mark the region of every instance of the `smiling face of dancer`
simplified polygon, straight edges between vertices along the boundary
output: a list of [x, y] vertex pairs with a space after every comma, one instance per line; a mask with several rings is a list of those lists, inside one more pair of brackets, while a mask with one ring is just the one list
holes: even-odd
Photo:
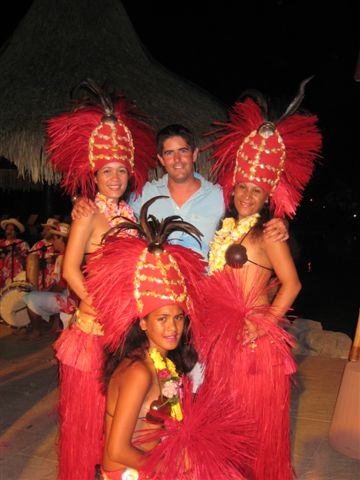
[[183, 310], [178, 304], [171, 304], [159, 308], [148, 314], [147, 316], [140, 320], [140, 327], [146, 334], [149, 344], [149, 352], [155, 347], [163, 357], [167, 356], [168, 351], [173, 350], [178, 346], [183, 332], [185, 317]]
[[126, 168], [122, 163], [118, 162], [110, 162], [105, 165], [98, 170], [95, 175], [95, 182], [97, 186], [99, 192], [114, 201], [118, 201], [122, 197], [126, 190], [128, 184], [129, 176], [128, 170]]
[[234, 204], [236, 209], [238, 213], [238, 219], [240, 220], [248, 216], [252, 215], [261, 211], [265, 204], [268, 198], [267, 192], [260, 187], [256, 184], [248, 182], [240, 182], [235, 185], [234, 191]]

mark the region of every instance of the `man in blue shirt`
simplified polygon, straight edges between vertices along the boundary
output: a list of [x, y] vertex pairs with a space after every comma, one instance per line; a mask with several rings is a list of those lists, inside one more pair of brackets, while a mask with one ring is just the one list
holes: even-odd
[[212, 184], [199, 174], [195, 172], [195, 164], [199, 151], [196, 146], [194, 136], [191, 131], [181, 125], [174, 124], [166, 127], [159, 131], [157, 138], [158, 159], [167, 173], [160, 179], [148, 182], [144, 185], [141, 196], [135, 199], [133, 195], [129, 202], [137, 218], [143, 204], [151, 198], [161, 195], [170, 197], [163, 199], [159, 199], [150, 206], [149, 212], [159, 219], [165, 218], [172, 215], [178, 215], [184, 220], [196, 226], [203, 234], [201, 245], [192, 237], [186, 233], [175, 232], [169, 238], [172, 242], [197, 251], [207, 260], [210, 243], [225, 211], [223, 196], [221, 186]]
[[[199, 252], [207, 260], [210, 243], [225, 211], [223, 195], [221, 187], [213, 184], [194, 171], [199, 151], [196, 145], [193, 133], [187, 128], [181, 125], [174, 124], [163, 128], [157, 134], [158, 159], [167, 173], [161, 179], [148, 182], [144, 185], [141, 195], [137, 198], [131, 197], [129, 202], [137, 217], [143, 204], [149, 199], [159, 195], [169, 196], [169, 199], [160, 199], [149, 207], [149, 213], [153, 214], [160, 220], [172, 215], [178, 215], [199, 229], [203, 235], [201, 245], [192, 237], [185, 233], [173, 233], [169, 240]], [[284, 241], [288, 239], [287, 227], [283, 220], [273, 218], [263, 227], [268, 239]], [[82, 198], [77, 200], [72, 212], [72, 219], [91, 213], [96, 208], [94, 203], [90, 200]]]

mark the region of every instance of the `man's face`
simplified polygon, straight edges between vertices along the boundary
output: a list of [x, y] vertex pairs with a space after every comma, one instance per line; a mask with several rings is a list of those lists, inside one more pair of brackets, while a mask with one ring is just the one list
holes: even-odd
[[52, 238], [53, 247], [55, 251], [60, 252], [63, 250], [64, 244], [63, 237], [57, 235], [53, 235]]
[[5, 236], [7, 240], [12, 240], [16, 239], [17, 235], [16, 229], [13, 224], [8, 224], [5, 229]]
[[193, 179], [194, 175], [194, 162], [196, 161], [198, 153], [198, 148], [192, 151], [190, 146], [182, 136], [175, 136], [169, 138], [164, 141], [162, 155], [158, 155], [158, 159], [167, 172], [170, 179], [176, 183], [185, 183], [188, 181]]
[[47, 240], [51, 240], [52, 234], [50, 232], [53, 227], [49, 226], [44, 226], [42, 231], [42, 235], [43, 239]]

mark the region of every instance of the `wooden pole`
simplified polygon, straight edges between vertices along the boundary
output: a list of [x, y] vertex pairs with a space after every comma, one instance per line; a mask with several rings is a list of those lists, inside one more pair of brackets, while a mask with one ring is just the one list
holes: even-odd
[[349, 360], [345, 367], [329, 432], [329, 443], [334, 449], [351, 458], [360, 459], [360, 366], [359, 355], [360, 333], [360, 310], [359, 312], [358, 321], [352, 347], [349, 354]]
[[354, 362], [358, 361], [360, 356], [360, 310], [359, 308], [359, 312], [357, 324], [354, 340], [349, 354], [349, 361]]

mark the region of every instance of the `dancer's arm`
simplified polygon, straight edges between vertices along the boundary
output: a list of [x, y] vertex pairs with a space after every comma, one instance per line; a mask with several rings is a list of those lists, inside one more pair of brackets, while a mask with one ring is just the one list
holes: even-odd
[[301, 284], [297, 272], [288, 244], [285, 242], [274, 242], [264, 238], [264, 243], [265, 251], [268, 257], [276, 275], [280, 283], [280, 287], [272, 302], [272, 307], [274, 314], [279, 318], [286, 314], [286, 313], [293, 303], [301, 289]]
[[87, 292], [85, 287], [84, 278], [81, 267], [88, 243], [93, 231], [94, 215], [83, 217], [72, 222], [68, 242], [65, 253], [63, 268], [63, 276], [71, 288], [79, 298], [83, 302], [91, 306], [92, 301]]
[[139, 470], [144, 460], [144, 452], [133, 445], [132, 442], [134, 432], [141, 409], [152, 382], [151, 373], [142, 362], [136, 362], [131, 365], [122, 373], [118, 385], [118, 395], [115, 410], [107, 443], [105, 447], [107, 456], [111, 461], [131, 467]]

